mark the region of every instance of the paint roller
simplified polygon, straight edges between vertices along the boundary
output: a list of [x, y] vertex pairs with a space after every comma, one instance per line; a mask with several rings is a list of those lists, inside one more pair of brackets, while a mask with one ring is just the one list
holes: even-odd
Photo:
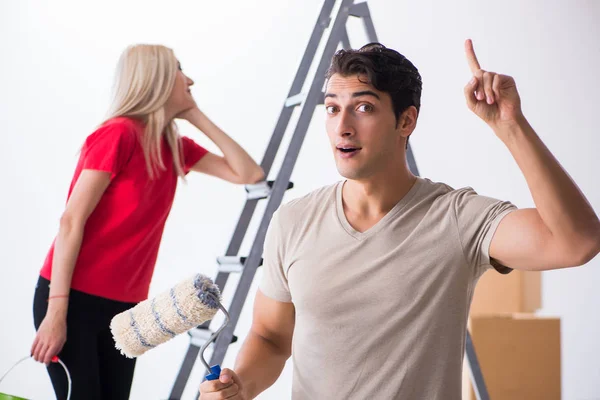
[[223, 324], [205, 343], [200, 350], [200, 358], [209, 373], [206, 377], [207, 380], [215, 380], [219, 378], [221, 370], [219, 365], [209, 366], [203, 356], [204, 351], [227, 325], [229, 321], [229, 314], [221, 303], [221, 297], [219, 289], [209, 278], [201, 274], [197, 274], [151, 299], [144, 300], [132, 308], [114, 316], [111, 322], [110, 327], [116, 347], [125, 356], [131, 358], [137, 357], [149, 350], [213, 318], [219, 308], [225, 315], [225, 320]]

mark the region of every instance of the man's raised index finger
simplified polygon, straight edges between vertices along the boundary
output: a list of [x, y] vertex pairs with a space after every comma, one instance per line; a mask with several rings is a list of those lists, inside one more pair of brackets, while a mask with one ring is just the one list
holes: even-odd
[[467, 39], [465, 43], [465, 50], [468, 63], [472, 73], [474, 74], [481, 69], [480, 65], [475, 54], [473, 46], [471, 39]]

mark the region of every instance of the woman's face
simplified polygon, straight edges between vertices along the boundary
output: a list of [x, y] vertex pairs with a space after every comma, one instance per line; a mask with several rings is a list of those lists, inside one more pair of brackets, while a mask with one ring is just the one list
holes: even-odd
[[192, 96], [190, 88], [195, 82], [184, 74], [179, 63], [178, 64], [178, 69], [175, 80], [175, 83], [171, 93], [166, 103], [165, 108], [175, 115], [194, 107], [195, 107], [195, 101]]

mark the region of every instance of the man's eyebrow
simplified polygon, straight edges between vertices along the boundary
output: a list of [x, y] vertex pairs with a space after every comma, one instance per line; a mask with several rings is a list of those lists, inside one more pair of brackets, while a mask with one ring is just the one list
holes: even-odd
[[[374, 92], [369, 90], [365, 90], [365, 91], [354, 92], [351, 97], [355, 98], [365, 96], [372, 96], [378, 99], [380, 99], [379, 95], [378, 94]], [[337, 96], [336, 94], [332, 93], [326, 93], [324, 97], [327, 98], [336, 98]]]
[[380, 97], [374, 92], [369, 90], [364, 90], [366, 91], [361, 91], [353, 93], [352, 96], [354, 98], [364, 96], [372, 96], [378, 99], [379, 101]]

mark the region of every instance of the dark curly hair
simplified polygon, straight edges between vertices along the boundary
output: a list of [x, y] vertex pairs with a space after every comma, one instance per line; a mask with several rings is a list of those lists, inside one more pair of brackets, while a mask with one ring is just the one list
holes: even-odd
[[358, 75], [367, 79], [363, 82], [372, 85], [375, 89], [390, 94], [393, 108], [397, 122], [402, 112], [412, 105], [419, 111], [422, 86], [422, 79], [416, 67], [402, 54], [379, 43], [370, 43], [357, 50], [339, 50], [334, 56], [325, 78], [329, 80], [335, 73], [345, 76]]

